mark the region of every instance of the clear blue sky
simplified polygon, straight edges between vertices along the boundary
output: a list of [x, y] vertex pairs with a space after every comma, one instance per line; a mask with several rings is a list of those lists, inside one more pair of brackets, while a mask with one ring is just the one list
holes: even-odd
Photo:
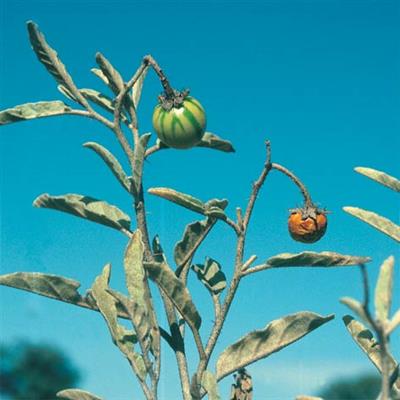
[[[237, 152], [231, 155], [204, 149], [161, 152], [146, 163], [145, 187], [168, 186], [206, 200], [215, 197], [230, 199], [228, 211], [233, 218], [236, 205], [244, 207], [264, 160], [264, 139], [271, 139], [273, 160], [291, 168], [307, 185], [315, 201], [331, 210], [327, 235], [315, 245], [304, 245], [290, 240], [286, 226], [287, 210], [301, 203], [300, 193], [285, 177], [271, 173], [256, 206], [246, 254], [257, 254], [260, 261], [277, 253], [327, 250], [374, 257], [368, 268], [374, 280], [381, 260], [394, 253], [400, 266], [399, 250], [394, 241], [341, 211], [342, 206], [353, 205], [374, 210], [398, 222], [399, 203], [395, 193], [353, 172], [354, 166], [370, 166], [399, 176], [400, 82], [400, 1], [310, 0], [195, 2], [140, 2], [92, 0], [74, 1], [3, 0], [1, 11], [1, 109], [30, 101], [61, 99], [54, 82], [29, 48], [25, 22], [34, 19], [61, 57], [79, 86], [102, 89], [101, 83], [88, 70], [95, 66], [94, 53], [102, 51], [128, 80], [144, 55], [150, 53], [157, 59], [176, 88], [189, 87], [207, 110], [208, 130], [234, 142]], [[74, 117], [59, 117], [20, 123], [1, 128], [1, 272], [38, 271], [68, 276], [81, 282], [85, 291], [107, 261], [114, 265], [112, 285], [122, 289], [121, 259], [127, 240], [116, 231], [60, 213], [32, 208], [32, 201], [44, 191], [52, 194], [81, 193], [106, 200], [130, 212], [130, 199], [95, 154], [80, 146], [87, 141], [97, 141], [122, 156], [111, 134], [94, 122]], [[252, 366], [256, 399], [290, 399], [301, 393], [315, 394], [329, 379], [373, 370], [368, 360], [353, 343], [340, 320], [347, 311], [337, 300], [343, 296], [362, 297], [359, 270], [349, 269], [302, 269], [266, 272], [243, 280], [215, 354], [250, 330], [264, 327], [268, 321], [297, 311], [308, 310], [323, 314], [336, 313], [336, 319], [293, 345]], [[127, 363], [113, 346], [101, 315], [9, 288], [1, 288], [1, 342], [21, 338], [54, 342], [67, 352], [84, 372], [83, 388], [108, 399], [142, 398]], [[199, 216], [157, 198], [148, 198], [148, 217], [152, 235], [158, 233], [171, 261], [174, 243], [180, 239], [185, 225]], [[200, 263], [206, 254], [220, 261], [228, 277], [232, 271], [234, 236], [226, 226], [219, 225], [206, 241], [195, 261]], [[146, 82], [139, 115], [142, 132], [151, 131], [151, 112], [161, 88], [153, 73]], [[159, 396], [163, 399], [178, 399], [177, 376], [170, 350], [166, 349]], [[190, 287], [203, 315], [202, 337], [206, 337], [212, 318], [212, 306], [205, 291], [193, 276]], [[221, 393], [226, 398], [231, 382], [230, 376], [220, 383]], [[400, 357], [399, 334], [392, 341], [394, 354]], [[394, 302], [399, 305], [398, 290]]]

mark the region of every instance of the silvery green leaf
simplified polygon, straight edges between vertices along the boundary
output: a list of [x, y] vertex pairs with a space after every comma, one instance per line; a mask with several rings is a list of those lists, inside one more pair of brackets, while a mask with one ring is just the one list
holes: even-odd
[[205, 210], [205, 203], [198, 199], [192, 196], [174, 190], [169, 188], [158, 187], [156, 188], [151, 188], [147, 190], [151, 194], [161, 197], [181, 206], [191, 210], [199, 213], [204, 214]]
[[40, 62], [45, 66], [48, 71], [56, 80], [59, 84], [65, 87], [74, 98], [77, 101], [81, 104], [85, 104], [85, 100], [75, 85], [71, 77], [67, 71], [64, 65], [60, 60], [56, 52], [47, 43], [43, 34], [39, 30], [37, 25], [30, 20], [27, 24], [30, 42]]
[[363, 305], [358, 301], [352, 298], [348, 297], [344, 297], [340, 299], [340, 302], [348, 307], [360, 318], [367, 324], [369, 324], [368, 318], [365, 312]]
[[151, 133], [146, 133], [141, 136], [137, 145], [134, 150], [134, 161], [133, 180], [136, 192], [139, 193], [141, 188], [142, 183], [143, 165], [145, 156], [145, 152], [151, 135]]
[[214, 374], [207, 370], [206, 369], [203, 373], [202, 377], [201, 386], [206, 390], [208, 397], [209, 400], [220, 400], [221, 398], [219, 394], [216, 378]]
[[212, 133], [208, 132], [206, 132], [203, 137], [201, 141], [197, 146], [200, 147], [205, 147], [225, 152], [235, 152], [235, 151], [232, 145], [229, 141], [223, 139]]
[[146, 378], [147, 372], [142, 356], [134, 351], [134, 342], [131, 337], [135, 337], [134, 332], [125, 328], [124, 326], [118, 323], [117, 300], [113, 295], [109, 293], [109, 283], [111, 267], [108, 263], [104, 268], [102, 273], [96, 278], [91, 290], [91, 294], [95, 300], [98, 307], [107, 324], [114, 343], [131, 363], [135, 365], [139, 373], [139, 377], [143, 380]]
[[357, 265], [366, 263], [370, 261], [369, 257], [352, 256], [331, 252], [323, 252], [319, 253], [306, 251], [308, 252], [296, 253], [283, 253], [270, 258], [266, 261], [266, 265], [270, 268], [293, 267], [300, 267], [304, 266], [315, 267], [326, 267], [349, 266]]
[[105, 202], [86, 196], [75, 194], [68, 194], [61, 196], [51, 196], [47, 194], [43, 194], [34, 201], [34, 206], [42, 208], [50, 208], [72, 214], [76, 216], [96, 222], [113, 228], [119, 230], [130, 230], [130, 219], [128, 215], [124, 213], [116, 207]]
[[109, 86], [109, 81], [105, 74], [103, 73], [101, 69], [96, 68], [92, 68], [90, 71], [96, 76], [100, 79], [108, 86]]
[[222, 271], [219, 263], [211, 258], [207, 257], [204, 265], [198, 264], [192, 266], [192, 268], [196, 273], [198, 278], [206, 287], [212, 294], [217, 295], [226, 288], [226, 276]]
[[343, 210], [353, 216], [372, 226], [378, 230], [384, 233], [396, 241], [400, 242], [400, 226], [396, 224], [388, 219], [370, 211], [355, 207], [343, 207]]
[[68, 400], [100, 400], [102, 399], [86, 391], [78, 389], [66, 389], [61, 391], [57, 392], [57, 397], [61, 399]]
[[[380, 346], [373, 336], [372, 332], [368, 329], [361, 323], [350, 316], [347, 315], [342, 318], [347, 329], [351, 335], [353, 339], [361, 349], [369, 358], [378, 370], [382, 373], [382, 367], [380, 353]], [[392, 356], [388, 354], [388, 359], [390, 375], [396, 370], [397, 363]], [[400, 384], [400, 378], [397, 378], [396, 385], [399, 386]]]
[[199, 329], [201, 324], [201, 318], [191, 298], [189, 291], [183, 283], [175, 274], [166, 263], [161, 263], [156, 262], [152, 263], [144, 263], [145, 268], [147, 271], [149, 276], [160, 288], [172, 302], [189, 325], [195, 329]]
[[62, 85], [58, 85], [57, 88], [60, 92], [61, 93], [70, 100], [72, 101], [76, 101], [76, 100], [73, 95], [66, 87]]
[[0, 285], [8, 286], [31, 292], [37, 293], [37, 294], [55, 299], [70, 303], [78, 304], [79, 303], [84, 302], [84, 300], [78, 291], [80, 283], [74, 280], [54, 275], [38, 273], [17, 272], [9, 274], [0, 275]]
[[[112, 65], [106, 57], [102, 54], [98, 52], [96, 55], [96, 61], [100, 68], [103, 74], [106, 78], [109, 86], [115, 95], [118, 95], [120, 91], [124, 88], [124, 82], [120, 74]], [[97, 71], [95, 72], [92, 70], [96, 75], [98, 75]]]
[[135, 83], [132, 88], [132, 96], [135, 109], [139, 108], [138, 107], [141, 96], [144, 81], [149, 69], [149, 66], [146, 66], [139, 78]]
[[97, 143], [93, 142], [86, 142], [83, 146], [90, 149], [94, 151], [100, 156], [110, 169], [113, 174], [127, 191], [130, 192], [130, 180], [124, 171], [121, 165], [114, 155], [108, 150], [104, 147]]
[[28, 103], [16, 106], [12, 108], [0, 111], [0, 125], [23, 121], [33, 119], [47, 117], [70, 114], [73, 110], [71, 108], [61, 101], [40, 101], [42, 102]]
[[182, 239], [176, 244], [174, 251], [174, 256], [175, 262], [177, 266], [177, 275], [179, 275], [179, 271], [184, 265], [193, 255], [202, 242], [215, 224], [215, 219], [208, 218], [202, 221], [196, 221], [186, 226]]
[[379, 275], [375, 290], [375, 300], [376, 318], [384, 323], [388, 320], [392, 299], [393, 275], [394, 262], [394, 258], [395, 257], [391, 256], [385, 260], [381, 266]]
[[251, 332], [229, 347], [222, 352], [217, 361], [216, 369], [218, 381], [239, 369], [268, 356], [278, 351], [301, 338], [320, 326], [333, 319], [335, 315], [329, 315], [325, 317], [314, 313], [305, 311], [289, 315], [271, 322], [263, 329]]
[[361, 174], [366, 176], [371, 179], [397, 192], [400, 192], [400, 180], [381, 171], [370, 168], [362, 167], [357, 167], [356, 166], [355, 171]]

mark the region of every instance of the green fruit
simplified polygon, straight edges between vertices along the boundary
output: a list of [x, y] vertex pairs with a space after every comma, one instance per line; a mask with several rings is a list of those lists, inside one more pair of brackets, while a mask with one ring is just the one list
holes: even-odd
[[206, 126], [206, 117], [204, 109], [196, 99], [190, 96], [186, 96], [181, 105], [173, 107], [169, 110], [164, 109], [162, 105], [158, 104], [154, 110], [152, 119], [154, 128], [159, 139], [165, 144], [170, 147], [178, 149], [185, 149], [193, 147], [200, 142], [204, 134]]

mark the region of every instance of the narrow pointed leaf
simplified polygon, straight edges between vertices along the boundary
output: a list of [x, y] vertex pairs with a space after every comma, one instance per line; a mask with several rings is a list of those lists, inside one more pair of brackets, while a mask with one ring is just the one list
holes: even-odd
[[381, 171], [370, 168], [362, 167], [356, 167], [355, 170], [357, 172], [368, 177], [369, 178], [383, 185], [388, 187], [393, 190], [397, 192], [400, 192], [400, 180]]
[[355, 207], [343, 207], [343, 210], [353, 216], [372, 226], [376, 229], [384, 233], [389, 236], [396, 241], [400, 242], [400, 226], [396, 224], [388, 219], [370, 211]]
[[387, 326], [387, 331], [386, 329], [387, 335], [388, 335], [392, 333], [400, 324], [400, 309], [395, 313]]
[[68, 389], [57, 392], [57, 397], [64, 400], [101, 400], [101, 398], [94, 395], [86, 391], [78, 389]]
[[188, 290], [181, 280], [177, 277], [167, 264], [163, 263], [158, 263], [146, 263], [144, 264], [150, 278], [157, 283], [161, 290], [165, 293], [188, 323], [190, 325], [196, 329], [199, 329], [201, 322], [201, 318], [192, 300]]
[[168, 200], [174, 203], [186, 208], [199, 213], [204, 214], [205, 210], [205, 203], [198, 199], [189, 195], [174, 190], [169, 188], [157, 187], [159, 188], [152, 188], [148, 189], [149, 193], [163, 198]]
[[134, 332], [125, 328], [124, 326], [118, 323], [117, 301], [115, 297], [108, 292], [111, 267], [108, 263], [104, 268], [102, 273], [96, 279], [91, 289], [91, 293], [98, 307], [106, 322], [112, 337], [113, 341], [130, 362], [135, 365], [139, 373], [139, 377], [143, 380], [145, 379], [147, 372], [143, 359], [139, 354], [134, 351], [132, 337], [135, 337]]
[[214, 134], [209, 132], [206, 132], [203, 137], [201, 141], [197, 146], [200, 147], [205, 147], [225, 152], [235, 152], [235, 151], [230, 141], [225, 140]]
[[216, 378], [214, 374], [207, 370], [205, 370], [202, 376], [202, 380], [201, 384], [204, 389], [206, 390], [208, 397], [209, 400], [220, 400], [221, 398], [219, 394]]
[[130, 181], [128, 177], [124, 171], [121, 165], [114, 155], [108, 150], [104, 147], [97, 143], [93, 142], [86, 142], [83, 146], [90, 149], [94, 151], [100, 156], [110, 169], [113, 174], [127, 191], [130, 192]]
[[177, 266], [177, 275], [179, 275], [179, 271], [184, 265], [193, 255], [202, 242], [215, 224], [215, 219], [207, 218], [206, 220], [200, 221], [196, 221], [186, 226], [183, 237], [176, 245], [174, 251], [174, 256], [175, 262]]
[[109, 81], [105, 74], [103, 73], [101, 69], [96, 68], [92, 68], [90, 71], [96, 76], [100, 79], [108, 86], [109, 86]]
[[55, 116], [69, 114], [73, 111], [71, 108], [61, 101], [41, 101], [43, 102], [29, 103], [16, 106], [16, 107], [0, 111], [0, 125], [3, 125], [32, 119]]
[[300, 267], [304, 266], [315, 267], [326, 267], [349, 266], [357, 265], [366, 263], [370, 261], [369, 257], [350, 256], [332, 252], [323, 252], [319, 253], [313, 252], [303, 252], [301, 253], [283, 253], [270, 258], [266, 261], [266, 265], [270, 268], [291, 267]]
[[34, 201], [34, 206], [41, 208], [49, 208], [61, 211], [111, 227], [118, 230], [130, 230], [130, 218], [118, 208], [105, 202], [86, 196], [75, 194], [68, 194], [61, 196], [51, 196], [47, 194], [43, 194]]
[[109, 87], [110, 87], [114, 94], [118, 95], [118, 94], [124, 87], [124, 82], [120, 74], [112, 65], [105, 56], [98, 52], [96, 55], [96, 61], [100, 68], [103, 74], [106, 78], [108, 82]]
[[135, 187], [137, 193], [140, 191], [142, 182], [143, 164], [145, 156], [145, 153], [149, 139], [150, 139], [151, 133], [146, 133], [141, 136], [137, 145], [134, 150], [134, 164], [133, 179]]
[[85, 102], [83, 98], [66, 69], [64, 65], [60, 60], [56, 52], [47, 43], [43, 34], [39, 30], [37, 25], [30, 20], [27, 25], [30, 40], [32, 47], [36, 54], [39, 60], [60, 85], [64, 86], [80, 104], [84, 104]]
[[251, 332], [232, 345], [225, 349], [218, 359], [216, 367], [218, 381], [237, 370], [250, 364], [258, 360], [266, 357], [278, 351], [301, 338], [320, 326], [333, 319], [335, 315], [331, 315], [324, 317], [312, 312], [305, 311], [290, 315], [270, 322], [264, 329]]
[[395, 257], [391, 256], [385, 260], [381, 266], [379, 275], [375, 290], [375, 300], [376, 318], [383, 322], [387, 321], [389, 314], [392, 301], [393, 272], [394, 264], [394, 258]]
[[139, 78], [134, 85], [132, 89], [132, 96], [135, 109], [137, 109], [138, 106], [140, 101], [143, 85], [144, 81], [149, 69], [149, 66], [146, 66]]
[[216, 261], [212, 259], [207, 257], [204, 265], [198, 264], [192, 266], [192, 268], [196, 273], [198, 278], [206, 287], [212, 294], [217, 295], [226, 288], [226, 275], [222, 272], [220, 264]]
[[76, 100], [72, 93], [64, 86], [62, 85], [58, 85], [57, 88], [59, 91], [61, 93], [70, 100], [75, 102]]
[[366, 316], [365, 311], [362, 304], [358, 301], [352, 298], [348, 297], [344, 297], [340, 299], [340, 302], [345, 305], [357, 315], [362, 320], [367, 324], [369, 324], [367, 314]]
[[[350, 316], [348, 314], [342, 318], [347, 329], [351, 335], [353, 339], [361, 349], [369, 358], [378, 370], [382, 373], [382, 367], [380, 353], [380, 346], [373, 336], [372, 332], [368, 329], [361, 323]], [[389, 353], [388, 355], [388, 359], [390, 375], [396, 370], [397, 363]], [[400, 383], [400, 378], [397, 378], [396, 385], [398, 386]]]

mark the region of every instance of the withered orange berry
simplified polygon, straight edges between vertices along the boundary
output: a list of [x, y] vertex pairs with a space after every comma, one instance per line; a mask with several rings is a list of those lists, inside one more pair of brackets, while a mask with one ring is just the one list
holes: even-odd
[[291, 210], [291, 213], [288, 220], [288, 227], [290, 235], [294, 240], [305, 243], [313, 243], [322, 238], [326, 231], [327, 227], [327, 222], [326, 211], [319, 209], [313, 205]]

